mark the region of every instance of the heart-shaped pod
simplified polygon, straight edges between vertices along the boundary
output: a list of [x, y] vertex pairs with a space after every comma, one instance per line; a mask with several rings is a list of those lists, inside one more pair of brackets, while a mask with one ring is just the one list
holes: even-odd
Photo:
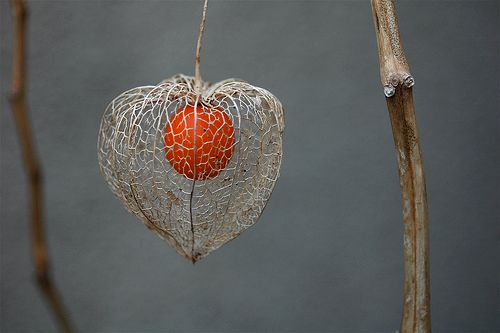
[[[212, 85], [204, 82], [198, 95], [194, 89], [194, 78], [182, 75], [177, 75], [154, 86], [137, 87], [122, 93], [109, 104], [102, 118], [98, 143], [98, 157], [101, 171], [110, 188], [130, 212], [136, 215], [145, 225], [171, 244], [183, 256], [195, 262], [238, 235], [257, 221], [267, 202], [278, 178], [282, 157], [282, 139], [284, 128], [283, 108], [279, 100], [265, 89], [255, 87], [243, 81], [231, 79]], [[224, 114], [217, 117], [225, 120], [224, 127], [207, 116], [206, 125], [215, 141], [202, 144], [217, 146], [224, 139], [224, 159], [220, 170], [210, 170], [209, 177], [197, 177], [175, 166], [172, 153], [168, 159], [166, 155], [179, 147], [169, 146], [169, 129], [180, 110], [193, 110], [200, 106]], [[200, 161], [196, 161], [200, 147], [196, 147], [200, 123], [195, 120], [193, 125], [187, 126], [182, 138], [192, 143], [181, 145], [185, 155], [195, 158], [185, 163], [194, 163], [193, 172], [207, 169], [199, 168]], [[200, 154], [211, 151], [205, 147]], [[216, 150], [212, 157], [222, 155]], [[176, 129], [183, 122], [176, 121]]]

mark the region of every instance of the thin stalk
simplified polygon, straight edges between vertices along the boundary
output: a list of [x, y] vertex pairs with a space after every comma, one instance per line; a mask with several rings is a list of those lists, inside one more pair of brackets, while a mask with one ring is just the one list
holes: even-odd
[[414, 80], [410, 72], [401, 42], [397, 17], [393, 0], [371, 0], [372, 10], [376, 33], [380, 66], [380, 72], [390, 118], [399, 166], [399, 174], [403, 205], [404, 229], [404, 291], [403, 314], [400, 329], [400, 333], [431, 333], [429, 274], [428, 214], [424, 170], [421, 154], [420, 142], [417, 129], [412, 91]]
[[200, 92], [202, 84], [200, 69], [200, 62], [201, 56], [200, 56], [202, 44], [202, 40], [203, 34], [205, 30], [205, 26], [206, 16], [208, 4], [208, 0], [204, 0], [202, 15], [199, 27], [199, 32], [197, 42], [196, 52], [195, 67], [194, 89], [198, 93]]
[[26, 99], [26, 33], [27, 11], [23, 0], [11, 0], [14, 29], [13, 74], [9, 99], [21, 146], [25, 171], [28, 178], [31, 216], [32, 246], [36, 278], [37, 283], [52, 311], [62, 332], [73, 332], [66, 310], [61, 301], [56, 287], [52, 281], [50, 272], [49, 257], [44, 235], [43, 216], [43, 192], [40, 167], [33, 144], [32, 131], [29, 123]]

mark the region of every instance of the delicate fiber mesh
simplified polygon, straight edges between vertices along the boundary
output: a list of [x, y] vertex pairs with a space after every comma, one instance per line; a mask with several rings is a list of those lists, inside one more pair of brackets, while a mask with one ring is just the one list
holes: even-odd
[[[211, 85], [205, 82], [199, 95], [194, 92], [193, 77], [177, 75], [154, 86], [138, 87], [125, 92], [111, 102], [104, 113], [99, 134], [98, 155], [101, 171], [110, 188], [130, 212], [136, 215], [145, 225], [170, 243], [180, 254], [194, 262], [234, 238], [257, 221], [269, 198], [279, 174], [282, 155], [282, 138], [284, 127], [283, 109], [280, 102], [269, 92], [242, 81], [230, 79]], [[178, 172], [167, 158], [166, 151], [174, 152], [183, 148], [183, 163], [196, 155], [194, 151], [211, 151], [215, 145], [196, 147], [203, 142], [195, 140], [194, 146], [184, 143], [179, 147], [166, 144], [166, 129], [177, 111], [201, 104], [224, 113], [226, 127], [210, 118], [207, 122], [220, 125], [211, 135], [231, 146], [220, 152], [231, 159], [222, 162], [208, 159], [194, 160], [195, 170], [189, 170], [184, 174]], [[187, 176], [201, 170], [208, 170], [222, 164], [211, 177]], [[234, 131], [226, 130], [229, 120]], [[202, 163], [212, 163], [206, 169]]]

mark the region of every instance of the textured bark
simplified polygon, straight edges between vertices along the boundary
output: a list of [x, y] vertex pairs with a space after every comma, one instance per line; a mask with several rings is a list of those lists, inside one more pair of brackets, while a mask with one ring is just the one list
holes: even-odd
[[23, 0], [12, 0], [12, 9], [14, 28], [13, 73], [9, 100], [14, 118], [22, 151], [25, 171], [28, 179], [31, 217], [32, 245], [36, 278], [39, 287], [46, 299], [62, 331], [67, 332], [72, 332], [70, 323], [55, 286], [51, 279], [48, 254], [44, 235], [43, 216], [43, 192], [40, 167], [33, 144], [32, 132], [30, 127], [25, 96], [26, 92], [26, 75], [26, 40], [25, 36], [26, 32], [27, 11]]
[[421, 151], [415, 116], [412, 89], [414, 82], [401, 43], [397, 18], [393, 0], [371, 0], [378, 47], [380, 66], [380, 72], [390, 118], [398, 160], [400, 182], [402, 194], [404, 226], [404, 292], [403, 315], [400, 329], [402, 333], [431, 331], [430, 307], [429, 272], [428, 216], [424, 170], [421, 155]]

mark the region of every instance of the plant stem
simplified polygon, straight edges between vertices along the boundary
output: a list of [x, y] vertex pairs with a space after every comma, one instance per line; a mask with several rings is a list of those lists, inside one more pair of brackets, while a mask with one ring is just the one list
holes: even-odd
[[204, 0], [202, 16], [199, 27], [199, 32], [197, 41], [196, 54], [195, 65], [195, 69], [194, 88], [197, 93], [199, 93], [202, 85], [200, 69], [200, 56], [202, 43], [202, 39], [205, 28], [206, 15], [208, 4], [208, 0]]
[[27, 11], [23, 0], [12, 0], [12, 7], [14, 30], [13, 71], [9, 100], [17, 129], [23, 156], [24, 166], [29, 182], [31, 213], [32, 247], [37, 285], [45, 297], [62, 331], [67, 332], [72, 332], [68, 316], [61, 302], [57, 289], [53, 283], [51, 278], [48, 253], [44, 236], [43, 215], [43, 192], [40, 167], [36, 155], [33, 143], [32, 133], [29, 122], [26, 101], [26, 37], [26, 31]]
[[395, 7], [393, 0], [371, 0], [372, 9], [377, 39], [381, 78], [390, 118], [396, 150], [398, 158], [400, 183], [402, 193], [404, 226], [404, 294], [403, 313], [400, 330], [403, 333], [424, 333], [431, 332], [429, 275], [428, 214], [424, 170], [421, 155], [421, 151], [415, 116], [412, 91], [414, 80], [410, 73], [408, 64], [402, 47]]

